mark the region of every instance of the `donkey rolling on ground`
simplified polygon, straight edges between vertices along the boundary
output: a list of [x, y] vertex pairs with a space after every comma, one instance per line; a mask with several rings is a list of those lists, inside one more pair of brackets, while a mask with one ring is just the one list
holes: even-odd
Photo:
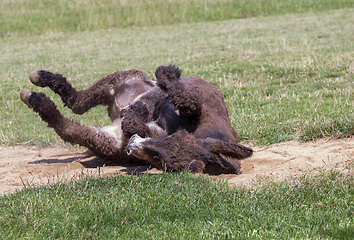
[[129, 163], [133, 162], [147, 164], [169, 171], [189, 170], [195, 172], [202, 172], [213, 174], [232, 173], [237, 174], [241, 173], [240, 159], [252, 156], [252, 149], [238, 143], [238, 135], [231, 125], [229, 116], [222, 93], [211, 84], [196, 76], [181, 77], [182, 71], [177, 67], [164, 65], [157, 68], [155, 74], [158, 80], [154, 81], [142, 72], [137, 70], [119, 71], [105, 77], [87, 89], [78, 91], [60, 74], [41, 70], [37, 72], [30, 73], [29, 78], [32, 83], [40, 87], [48, 87], [60, 96], [65, 105], [77, 114], [83, 114], [91, 108], [100, 105], [107, 106], [108, 115], [112, 121], [111, 125], [102, 127], [83, 126], [64, 117], [57, 108], [54, 102], [43, 93], [39, 93], [24, 89], [20, 93], [21, 100], [42, 118], [64, 141], [84, 146], [97, 156], [120, 163]]

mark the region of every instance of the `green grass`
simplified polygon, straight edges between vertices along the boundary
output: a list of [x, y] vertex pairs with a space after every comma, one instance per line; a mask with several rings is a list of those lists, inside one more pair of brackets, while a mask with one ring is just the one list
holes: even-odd
[[278, 16], [238, 19], [201, 23], [186, 23], [173, 25], [123, 29], [114, 29], [69, 33], [56, 32], [22, 37], [10, 37], [0, 40], [0, 78], [2, 79], [0, 91], [0, 144], [26, 144], [49, 145], [62, 143], [53, 130], [46, 128], [44, 123], [19, 100], [19, 92], [23, 88], [44, 92], [54, 99], [64, 115], [86, 125], [105, 125], [110, 123], [105, 108], [99, 107], [82, 116], [74, 116], [50, 90], [33, 86], [28, 79], [28, 73], [42, 69], [63, 73], [76, 88], [81, 89], [89, 86], [102, 77], [119, 70], [140, 69], [154, 79], [153, 73], [158, 65], [171, 63], [179, 65], [183, 70], [184, 75], [197, 75], [212, 83], [224, 93], [232, 123], [239, 134], [241, 140], [263, 145], [295, 139], [304, 140], [312, 140], [321, 137], [345, 137], [353, 134], [354, 122], [353, 86], [354, 28], [354, 8], [315, 13], [289, 14]]
[[[27, 73], [41, 69], [63, 73], [75, 87], [82, 90], [101, 78], [117, 70], [138, 69], [152, 77], [157, 66], [170, 63], [179, 65], [186, 75], [197, 75], [212, 83], [224, 93], [231, 120], [242, 141], [263, 145], [294, 139], [311, 140], [323, 137], [345, 137], [353, 134], [354, 124], [353, 84], [354, 80], [354, 1], [347, 0], [332, 1], [328, 0], [301, 1], [276, 0], [262, 1], [228, 1], [224, 0], [196, 1], [103, 1], [39, 1], [2, 0], [0, 7], [0, 145], [22, 144], [51, 145], [64, 144], [57, 135], [20, 101], [19, 92], [23, 88], [44, 92], [54, 99], [63, 115], [87, 125], [106, 125], [110, 122], [105, 109], [99, 106], [80, 117], [72, 114], [51, 91], [31, 85]], [[331, 172], [315, 176], [307, 175], [281, 183], [265, 182], [251, 189], [233, 188], [226, 183], [201, 176], [184, 173], [102, 178], [73, 179], [0, 197], [0, 239], [7, 239], [153, 239], [351, 239], [354, 234], [353, 214], [354, 198], [353, 177]]]
[[149, 26], [156, 25], [167, 25], [179, 23], [184, 23], [212, 21], [259, 16], [282, 15], [285, 13], [301, 13], [309, 11], [322, 11], [332, 9], [346, 8], [354, 6], [354, 0], [314, 0], [310, 1], [306, 0], [250, 0], [246, 1], [242, 0], [171, 0], [167, 1], [161, 0], [102, 0], [98, 1], [92, 0], [62, 0], [58, 1], [52, 0], [1, 0], [0, 5], [0, 37], [40, 34], [51, 32], [80, 32], [80, 31], [116, 28]]
[[309, 175], [280, 184], [271, 182], [253, 189], [232, 188], [225, 182], [218, 181], [211, 178], [183, 173], [156, 175], [131, 176], [127, 177], [120, 176], [97, 179], [86, 179], [68, 184], [60, 183], [32, 190], [25, 190], [9, 196], [0, 197], [0, 235], [2, 239], [162, 239], [352, 239], [354, 232], [354, 179], [335, 172], [330, 172], [314, 176]]

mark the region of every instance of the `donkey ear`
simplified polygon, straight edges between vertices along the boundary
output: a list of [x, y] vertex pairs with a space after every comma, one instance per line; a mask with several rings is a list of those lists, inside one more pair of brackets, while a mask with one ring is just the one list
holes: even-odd
[[218, 154], [224, 154], [224, 155], [239, 159], [243, 159], [249, 157], [253, 154], [253, 150], [250, 148], [237, 143], [232, 143], [224, 142], [219, 140], [215, 140], [210, 146], [210, 150], [215, 153]]

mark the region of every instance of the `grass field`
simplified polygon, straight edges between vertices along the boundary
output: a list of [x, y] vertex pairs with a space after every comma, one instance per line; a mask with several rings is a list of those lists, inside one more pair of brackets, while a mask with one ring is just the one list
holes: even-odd
[[19, 93], [22, 88], [45, 92], [55, 100], [64, 115], [87, 125], [104, 125], [110, 123], [104, 108], [95, 109], [81, 117], [74, 116], [63, 105], [60, 100], [47, 89], [40, 89], [30, 84], [28, 77], [29, 72], [44, 69], [65, 74], [75, 87], [81, 89], [89, 86], [102, 77], [119, 70], [140, 69], [154, 79], [153, 73], [158, 65], [171, 63], [179, 65], [183, 70], [185, 75], [198, 75], [218, 87], [224, 94], [234, 127], [238, 131], [241, 140], [263, 145], [294, 139], [308, 140], [326, 136], [343, 137], [350, 135], [354, 125], [352, 95], [354, 76], [353, 72], [354, 26], [353, 9], [344, 9], [334, 11], [276, 16], [228, 20], [203, 23], [185, 23], [177, 25], [121, 29], [112, 29], [69, 33], [55, 32], [38, 35], [0, 39], [0, 65], [1, 89], [0, 110], [1, 114], [0, 129], [0, 143], [7, 145], [22, 143], [41, 145], [62, 144], [52, 129], [47, 129], [42, 121], [19, 100]]
[[239, 0], [235, 1], [229, 0], [152, 0], [62, 0], [58, 1], [52, 0], [2, 0], [0, 12], [0, 37], [43, 34], [49, 32], [78, 32], [102, 29], [149, 26], [160, 25], [171, 25], [181, 23], [208, 22], [213, 21], [240, 18], [259, 16], [280, 15], [287, 13], [301, 13], [311, 11], [318, 11], [331, 10], [343, 8], [353, 7], [353, 0], [314, 0], [310, 1], [306, 0], [290, 0], [286, 1], [282, 0], [247, 0], [249, 1]]
[[57, 184], [34, 190], [26, 190], [17, 194], [0, 198], [0, 235], [4, 239], [145, 239], [352, 239], [354, 232], [353, 218], [354, 210], [354, 179], [333, 172], [317, 176], [307, 176], [282, 184], [269, 183], [254, 189], [231, 188], [227, 183], [200, 176], [183, 173], [156, 175], [131, 176], [127, 177], [120, 176], [100, 179], [89, 179], [76, 182]]
[[[110, 123], [105, 108], [101, 107], [92, 110], [82, 116], [74, 116], [50, 90], [30, 85], [28, 73], [42, 69], [64, 74], [74, 86], [80, 89], [86, 88], [102, 77], [119, 70], [134, 69], [142, 70], [152, 78], [156, 67], [162, 64], [176, 64], [183, 69], [183, 75], [197, 75], [212, 83], [224, 93], [232, 122], [242, 141], [260, 145], [265, 145], [293, 139], [310, 140], [327, 136], [344, 137], [353, 134], [354, 120], [353, 92], [354, 72], [354, 0], [294, 1], [277, 0], [261, 1], [228, 1], [224, 0], [194, 1], [107, 1], [46, 1], [2, 0], [0, 6], [0, 145], [24, 144], [49, 146], [65, 144], [18, 98], [21, 88], [44, 92], [53, 99], [65, 116], [87, 125], [104, 125]], [[154, 176], [149, 175], [98, 179], [84, 179], [21, 192], [0, 198], [0, 238], [7, 239], [69, 238], [176, 239], [254, 239], [350, 239], [354, 234], [353, 210], [354, 202], [353, 178], [331, 172], [318, 176], [308, 176], [281, 184], [269, 183], [253, 189], [234, 189], [221, 182], [200, 176], [183, 173]]]

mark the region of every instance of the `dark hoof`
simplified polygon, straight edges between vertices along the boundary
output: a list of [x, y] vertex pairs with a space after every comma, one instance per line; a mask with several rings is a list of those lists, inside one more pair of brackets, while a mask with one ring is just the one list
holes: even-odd
[[35, 85], [40, 87], [44, 87], [39, 79], [39, 75], [38, 72], [32, 72], [29, 74], [29, 78], [31, 82]]
[[25, 89], [23, 89], [22, 91], [21, 89], [20, 96], [21, 100], [29, 107], [32, 108], [34, 107], [33, 103], [35, 102], [39, 103], [43, 103], [44, 98], [43, 97], [42, 95], [44, 95], [43, 93], [39, 93], [35, 92]]
[[158, 77], [160, 73], [165, 72], [162, 74], [169, 76], [170, 79], [172, 77], [170, 76], [175, 76], [178, 80], [181, 76], [182, 72], [183, 71], [174, 65], [162, 65], [158, 67], [155, 72], [155, 76], [158, 80], [159, 77]]
[[164, 69], [169, 66], [167, 65], [162, 65], [158, 67], [155, 72], [155, 77], [157, 78], [159, 73]]
[[31, 105], [29, 103], [29, 99], [31, 95], [33, 92], [29, 90], [25, 89], [22, 89], [20, 93], [20, 97], [23, 102], [29, 107], [31, 107]]

